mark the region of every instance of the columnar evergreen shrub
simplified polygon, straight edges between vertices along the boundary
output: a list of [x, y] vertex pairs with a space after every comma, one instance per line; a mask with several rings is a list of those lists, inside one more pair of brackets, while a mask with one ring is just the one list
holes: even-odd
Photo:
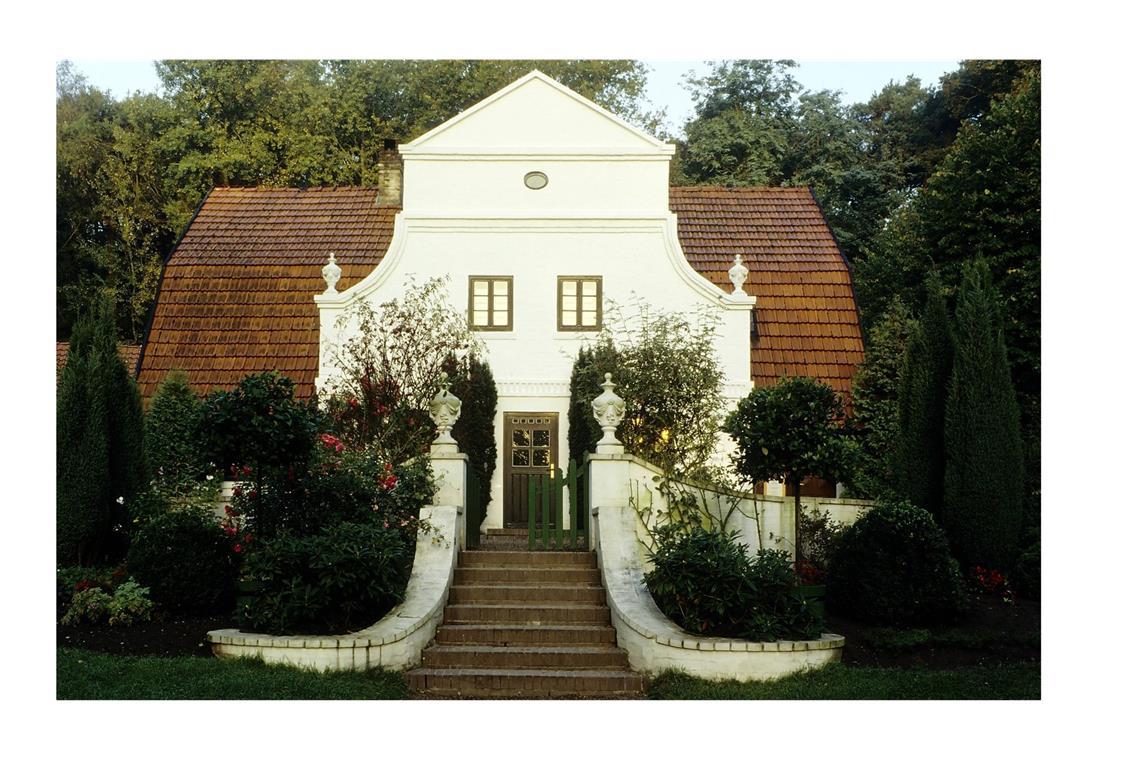
[[967, 602], [966, 588], [958, 564], [951, 554], [945, 534], [933, 520], [928, 511], [902, 502], [877, 506], [859, 518], [840, 538], [829, 568], [826, 602], [829, 607], [857, 619], [882, 625], [899, 626], [950, 621], [966, 609]]
[[131, 575], [149, 588], [154, 601], [163, 611], [175, 613], [206, 614], [225, 611], [232, 608], [234, 586], [237, 576], [237, 559], [232, 550], [233, 543], [215, 518], [206, 511], [192, 508], [169, 512], [150, 521], [134, 536], [127, 557], [127, 567]]
[[60, 562], [90, 564], [121, 552], [113, 542], [112, 527], [126, 522], [126, 504], [130, 502], [148, 480], [143, 443], [143, 414], [137, 387], [118, 355], [111, 306], [101, 302], [73, 331], [68, 360], [63, 371], [57, 395], [57, 552]]
[[185, 493], [210, 470], [210, 458], [203, 427], [203, 403], [191, 390], [184, 372], [170, 372], [158, 387], [150, 402], [145, 421], [145, 446], [152, 475], [163, 487], [164, 492]]
[[467, 454], [471, 468], [478, 478], [480, 521], [485, 517], [490, 498], [492, 476], [497, 466], [498, 452], [494, 430], [498, 396], [493, 374], [488, 363], [478, 358], [472, 358], [465, 362], [452, 361], [446, 370], [454, 380], [451, 387], [452, 393], [462, 401], [461, 415], [453, 430], [453, 435], [463, 453]]
[[857, 429], [860, 447], [859, 464], [854, 468], [849, 488], [852, 497], [877, 498], [890, 494], [896, 484], [894, 451], [900, 435], [899, 410], [899, 394], [900, 376], [908, 339], [916, 324], [900, 299], [894, 298], [883, 316], [869, 330], [865, 358], [854, 376], [852, 389], [853, 421]]
[[1002, 330], [1003, 319], [999, 299], [984, 262], [977, 261], [966, 267], [955, 314], [954, 361], [947, 399], [945, 429], [946, 468], [944, 497], [945, 525], [957, 557], [965, 565], [1009, 570], [1016, 556], [1024, 494], [1024, 468], [1019, 412]]
[[926, 304], [918, 325], [909, 338], [900, 374], [899, 391], [899, 419], [897, 443], [892, 454], [896, 491], [911, 503], [927, 509], [940, 524], [943, 520], [943, 502], [945, 463], [944, 419], [948, 386], [954, 359], [949, 317], [940, 282], [935, 274], [926, 281]]

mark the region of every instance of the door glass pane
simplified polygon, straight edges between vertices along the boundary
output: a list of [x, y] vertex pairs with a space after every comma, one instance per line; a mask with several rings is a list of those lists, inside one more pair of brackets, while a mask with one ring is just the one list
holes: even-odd
[[513, 445], [517, 447], [526, 447], [530, 445], [530, 431], [517, 429], [513, 431]]
[[514, 449], [512, 452], [512, 463], [516, 466], [529, 466], [529, 455], [530, 453], [528, 449]]
[[549, 449], [533, 449], [533, 466], [545, 466], [549, 464]]
[[537, 447], [548, 447], [550, 438], [550, 430], [533, 430], [533, 445]]

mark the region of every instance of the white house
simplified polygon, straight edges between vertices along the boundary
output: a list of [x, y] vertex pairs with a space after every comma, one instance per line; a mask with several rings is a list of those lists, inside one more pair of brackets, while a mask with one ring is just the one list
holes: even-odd
[[[333, 372], [328, 350], [342, 338], [336, 322], [353, 298], [378, 303], [398, 297], [407, 280], [447, 275], [451, 298], [486, 344], [499, 395], [496, 433], [501, 453], [486, 524], [490, 528], [526, 518], [509, 491], [512, 475], [567, 465], [566, 425], [570, 369], [580, 344], [596, 335], [603, 322], [602, 300], [642, 300], [657, 308], [691, 312], [704, 305], [719, 312], [723, 325], [717, 345], [730, 403], [783, 374], [816, 376], [845, 393], [863, 350], [849, 270], [808, 188], [669, 188], [674, 146], [658, 141], [536, 70], [387, 156], [378, 188], [220, 188], [212, 191], [165, 264], [159, 297], [139, 363], [139, 386], [147, 397], [170, 369], [182, 369], [198, 391], [230, 386], [247, 373], [276, 369], [293, 378], [302, 394], [312, 394]], [[331, 287], [321, 277], [332, 253], [337, 265], [326, 269]]]

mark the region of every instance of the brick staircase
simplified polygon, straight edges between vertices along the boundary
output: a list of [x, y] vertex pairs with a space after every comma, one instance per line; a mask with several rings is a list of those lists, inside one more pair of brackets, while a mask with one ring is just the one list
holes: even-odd
[[508, 529], [491, 529], [478, 550], [462, 551], [447, 606], [433, 644], [423, 652], [422, 667], [407, 672], [409, 687], [417, 696], [451, 698], [630, 698], [643, 696], [644, 678], [631, 671], [626, 653], [618, 648], [593, 551], [526, 551], [526, 530]]

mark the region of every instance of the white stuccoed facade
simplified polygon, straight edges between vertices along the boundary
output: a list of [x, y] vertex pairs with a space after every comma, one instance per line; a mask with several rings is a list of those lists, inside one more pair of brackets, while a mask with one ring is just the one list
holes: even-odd
[[[447, 276], [453, 306], [467, 313], [469, 276], [508, 276], [513, 278], [513, 330], [479, 332], [500, 393], [496, 427], [500, 465], [492, 481], [492, 498], [484, 528], [503, 525], [503, 415], [507, 412], [557, 413], [560, 468], [568, 465], [567, 422], [570, 371], [580, 346], [598, 333], [559, 331], [556, 294], [558, 276], [602, 277], [603, 298], [628, 305], [640, 299], [658, 309], [694, 313], [703, 305], [717, 309], [723, 324], [716, 347], [726, 376], [726, 402], [733, 405], [751, 389], [750, 356], [751, 295], [727, 293], [697, 273], [686, 260], [677, 237], [677, 221], [668, 208], [668, 173], [674, 147], [646, 134], [536, 71], [399, 149], [404, 161], [402, 210], [396, 217], [392, 244], [375, 271], [349, 290], [315, 295], [321, 326], [320, 387], [332, 374], [329, 350], [345, 338], [336, 323], [354, 298], [377, 304], [400, 297], [408, 281]], [[526, 187], [523, 177], [531, 172], [544, 172], [549, 183], [539, 191]]]

